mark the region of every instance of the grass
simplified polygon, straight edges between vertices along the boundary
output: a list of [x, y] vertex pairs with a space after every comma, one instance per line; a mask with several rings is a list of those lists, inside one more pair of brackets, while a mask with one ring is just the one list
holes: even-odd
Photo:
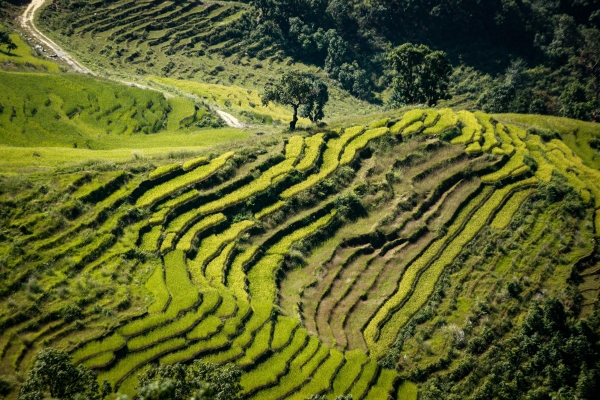
[[185, 127], [181, 125], [183, 125], [186, 120], [193, 118], [196, 113], [194, 102], [188, 99], [181, 97], [174, 97], [167, 100], [171, 110], [170, 117], [168, 120], [167, 130], [171, 131], [175, 131]]
[[283, 201], [279, 201], [274, 204], [266, 207], [262, 210], [255, 214], [255, 219], [259, 220], [266, 216], [267, 216], [277, 211], [285, 206], [287, 204]]
[[9, 53], [4, 49], [0, 51], [0, 63], [13, 63], [18, 65], [21, 67], [32, 67], [38, 70], [57, 73], [59, 72], [59, 68], [57, 64], [34, 56], [34, 51], [30, 48], [28, 44], [21, 39], [20, 35], [16, 34], [10, 34], [9, 36], [12, 41], [18, 48]]
[[403, 115], [401, 120], [390, 128], [390, 132], [396, 135], [402, 133], [406, 128], [415, 124], [422, 121], [425, 110], [419, 109], [414, 109], [408, 111]]
[[298, 325], [298, 321], [296, 319], [282, 316], [278, 316], [275, 326], [271, 348], [273, 351], [277, 351], [284, 347], [287, 343], [292, 334], [296, 329]]
[[185, 362], [198, 357], [199, 354], [218, 350], [226, 346], [229, 341], [227, 337], [223, 335], [215, 335], [206, 340], [197, 342], [197, 343], [189, 345], [183, 349], [172, 353], [165, 356], [160, 359], [160, 363], [170, 365]]
[[465, 126], [462, 129], [462, 134], [456, 138], [455, 137], [452, 141], [453, 144], [468, 144], [472, 142], [476, 142], [478, 143], [481, 139], [481, 133], [483, 128], [474, 114], [466, 110], [462, 110], [457, 113], [459, 121]]
[[305, 139], [305, 145], [304, 156], [296, 166], [296, 169], [299, 171], [304, 172], [308, 170], [313, 167], [317, 160], [324, 144], [323, 134], [317, 134], [312, 136]]
[[490, 121], [491, 117], [488, 115], [481, 112], [476, 112], [475, 115], [484, 130], [483, 136], [484, 142], [482, 147], [482, 151], [487, 153], [491, 151], [494, 147], [498, 146], [498, 141], [496, 138], [494, 127]]
[[180, 318], [170, 322], [167, 325], [154, 329], [149, 333], [143, 336], [137, 336], [127, 341], [127, 346], [130, 351], [134, 351], [143, 349], [170, 338], [181, 335], [189, 331], [194, 326], [204, 319], [207, 314], [213, 311], [220, 301], [220, 296], [216, 293], [209, 292], [204, 294], [201, 306], [195, 311], [188, 312]]
[[457, 125], [458, 121], [458, 117], [450, 108], [446, 108], [439, 111], [440, 117], [438, 121], [434, 126], [426, 128], [423, 132], [424, 135], [429, 135], [440, 134], [444, 131]]
[[100, 373], [98, 376], [99, 381], [107, 380], [115, 388], [119, 383], [132, 372], [154, 359], [159, 357], [166, 352], [170, 352], [185, 346], [185, 339], [177, 338], [159, 344], [144, 351], [133, 353], [125, 357], [118, 362], [117, 365], [108, 371]]
[[[191, 340], [205, 340], [212, 336], [220, 330], [224, 322], [220, 318], [213, 315], [210, 315], [205, 318], [197, 325], [195, 326], [193, 330], [186, 335], [187, 338]], [[216, 297], [212, 293], [211, 298]]]
[[[199, 201], [206, 189], [211, 196], [230, 182], [193, 187], [210, 177], [234, 155], [217, 149], [205, 158], [195, 152], [155, 160], [141, 159], [123, 166], [87, 166], [91, 173], [84, 184], [81, 172], [59, 171], [29, 177], [0, 178], [0, 198], [7, 216], [1, 228], [6, 243], [0, 243], [0, 267], [16, 288], [1, 302], [0, 325], [9, 327], [1, 333], [0, 371], [24, 375], [41, 343], [71, 350], [77, 363], [98, 369], [102, 377], [133, 390], [134, 374], [156, 359], [169, 364], [197, 359], [236, 363], [244, 368], [242, 379], [245, 395], [254, 398], [304, 398], [320, 392], [330, 398], [346, 393], [364, 399], [387, 398], [396, 384], [397, 372], [379, 368], [377, 360], [388, 355], [400, 332], [429, 301], [441, 277], [459, 258], [462, 276], [453, 275], [443, 300], [446, 323], [463, 324], [477, 297], [487, 301], [495, 276], [528, 276], [539, 290], [562, 288], [570, 269], [561, 264], [588, 251], [593, 223], [599, 232], [600, 215], [572, 224], [583, 228], [573, 236], [560, 234], [559, 222], [535, 224], [538, 233], [530, 233], [529, 216], [517, 232], [524, 240], [496, 240], [523, 211], [521, 204], [536, 190], [528, 187], [549, 179], [558, 171], [589, 201], [588, 215], [592, 215], [592, 199], [600, 200], [600, 174], [581, 159], [570, 145], [526, 131], [525, 126], [507, 118], [494, 129], [488, 114], [417, 109], [406, 112], [400, 122], [388, 129], [398, 111], [368, 117], [345, 129], [331, 126], [329, 133], [304, 137], [267, 135], [248, 142], [248, 151], [267, 150], [265, 158], [285, 155], [285, 161], [251, 172], [254, 181], [212, 201]], [[401, 361], [404, 371], [423, 371], [447, 352], [448, 345], [437, 326], [440, 315], [416, 326], [416, 335], [407, 338]], [[104, 134], [125, 142], [185, 137], [191, 105], [203, 102], [188, 96], [189, 101], [168, 99], [167, 106], [182, 105], [177, 123], [166, 119], [167, 128], [179, 132]], [[402, 141], [374, 140], [385, 135], [429, 129], [441, 129], [459, 119], [464, 132], [459, 147], [425, 137], [405, 137]], [[323, 215], [333, 203], [327, 193], [302, 192], [320, 182], [335, 195], [354, 192], [364, 208], [365, 216], [349, 222], [338, 209]], [[57, 317], [66, 304], [84, 304], [81, 332], [60, 320], [36, 328], [25, 317], [35, 308], [40, 321]], [[490, 235], [507, 254], [496, 254], [483, 264], [473, 262], [475, 254], [460, 255], [483, 235]], [[180, 175], [144, 192], [134, 207], [126, 200], [139, 187], [181, 168]], [[500, 171], [480, 177], [498, 157], [466, 157], [463, 153], [500, 152], [509, 159]], [[270, 198], [258, 207], [250, 201], [257, 194], [288, 183], [292, 182], [280, 199]], [[535, 267], [546, 262], [545, 251], [566, 250], [554, 272]], [[461, 292], [456, 311], [449, 305], [458, 281], [469, 282], [474, 298]], [[349, 163], [355, 171], [355, 179], [342, 185], [330, 176]], [[377, 249], [346, 266], [344, 258], [375, 240]], [[430, 198], [441, 181], [454, 176], [465, 181], [451, 183], [440, 199]], [[59, 214], [80, 201], [83, 215], [72, 218]], [[401, 245], [400, 241], [424, 225], [431, 231]], [[369, 145], [373, 156], [355, 164], [356, 153]], [[530, 171], [528, 155], [539, 164], [534, 178], [525, 178]], [[234, 87], [217, 94], [235, 104]], [[414, 393], [415, 387], [404, 382], [399, 390]], [[60, 225], [50, 231], [50, 218], [60, 218]], [[434, 173], [422, 180], [412, 178], [423, 171]], [[24, 115], [35, 116], [28, 104], [24, 103]], [[124, 114], [124, 126], [138, 117]], [[338, 229], [333, 237], [321, 237], [332, 228]], [[418, 342], [430, 329], [435, 337]], [[400, 162], [412, 157], [419, 160], [415, 165]], [[483, 188], [482, 192], [466, 204], [468, 196]], [[8, 335], [23, 335], [23, 340], [7, 340]], [[562, 206], [557, 203], [546, 218]]]
[[[306, 331], [302, 329], [298, 329], [293, 336], [289, 345], [277, 350], [281, 350], [273, 356], [269, 358], [268, 362], [264, 362], [247, 374], [243, 375], [241, 382], [243, 388], [243, 392], [247, 393], [268, 385], [276, 384], [278, 379], [284, 374], [290, 361], [303, 347], [307, 341], [307, 335]], [[292, 332], [291, 330], [285, 337], [286, 342]], [[277, 329], [273, 339], [278, 338]]]
[[147, 317], [131, 322], [125, 325], [119, 330], [121, 334], [128, 337], [140, 334], [177, 317], [180, 312], [189, 309], [197, 303], [199, 299], [199, 292], [196, 286], [192, 284], [189, 278], [183, 252], [177, 250], [166, 254], [164, 258], [165, 266], [165, 280], [171, 296], [171, 301], [165, 313], [151, 315]]
[[242, 233], [254, 225], [253, 221], [245, 220], [231, 225], [227, 230], [220, 234], [216, 234], [204, 239], [200, 245], [196, 258], [190, 261], [190, 272], [193, 278], [198, 282], [202, 279], [200, 277], [204, 275], [206, 265], [213, 257], [217, 255], [224, 246], [233, 241]]
[[[223, 108], [229, 108], [235, 113], [250, 110], [258, 114], [268, 116], [273, 120], [283, 123], [292, 119], [292, 113], [288, 109], [275, 105], [271, 103], [267, 106], [263, 106], [259, 94], [257, 90], [249, 90], [235, 85], [227, 86], [219, 84], [195, 82], [187, 80], [178, 80], [167, 78], [152, 77], [151, 81], [175, 88], [185, 93], [189, 93], [216, 105]], [[299, 124], [310, 125], [309, 119], [301, 118]], [[250, 106], [254, 103], [254, 107]]]
[[[383, 353], [393, 342], [397, 333], [395, 320], [392, 324], [387, 320], [403, 302], [413, 288], [418, 276], [446, 245], [446, 239], [458, 231], [467, 216], [489, 193], [490, 188], [473, 200], [463, 210], [448, 230], [446, 236], [430, 245], [424, 253], [413, 263], [406, 269], [395, 294], [386, 301], [370, 321], [364, 331], [365, 340], [369, 349], [377, 356], [381, 356]], [[383, 334], [379, 335], [382, 323], [387, 323], [387, 326], [394, 326], [389, 334], [382, 338]]]
[[245, 264], [255, 255], [259, 248], [257, 246], [253, 247], [250, 247], [240, 254], [233, 260], [227, 280], [227, 286], [238, 299], [247, 300], [248, 296], [245, 288], [246, 282]]
[[368, 356], [360, 350], [356, 349], [345, 353], [346, 362], [339, 371], [334, 380], [332, 386], [333, 392], [332, 397], [334, 396], [346, 394], [354, 382], [358, 379], [363, 367], [369, 360]]
[[501, 230], [506, 228], [509, 224], [511, 220], [514, 215], [518, 210], [521, 205], [530, 195], [536, 191], [535, 189], [526, 190], [517, 192], [511, 196], [511, 197], [501, 210], [495, 216], [490, 225], [491, 228], [497, 229]]
[[305, 384], [300, 391], [300, 392], [292, 396], [292, 398], [300, 399], [304, 399], [316, 393], [321, 393], [327, 390], [331, 385], [333, 378], [338, 371], [344, 359], [343, 353], [335, 349], [331, 349], [328, 357], [315, 372], [310, 381]]
[[238, 364], [244, 366], [251, 365], [262, 355], [269, 350], [269, 346], [271, 341], [272, 333], [272, 322], [267, 322], [256, 333], [252, 342], [250, 346], [245, 349], [245, 355], [238, 362]]
[[81, 75], [65, 75], [0, 72], [0, 101], [6, 109], [12, 111], [0, 114], [0, 144], [13, 146], [60, 147], [99, 149], [95, 142], [99, 136], [105, 139], [109, 136], [127, 136], [144, 133], [155, 133], [162, 129], [163, 120], [168, 111], [168, 105], [161, 93], [127, 87]]
[[310, 175], [307, 179], [289, 188], [280, 195], [284, 199], [290, 198], [303, 191], [310, 188], [333, 173], [339, 165], [339, 161], [340, 155], [347, 143], [363, 132], [364, 128], [360, 126], [357, 127], [347, 128], [339, 138], [335, 139], [331, 139], [327, 142], [327, 146], [323, 156], [323, 162], [318, 173]]
[[341, 157], [340, 161], [340, 165], [345, 165], [350, 163], [355, 159], [356, 152], [364, 148], [370, 141], [378, 138], [390, 132], [387, 127], [382, 127], [369, 130], [365, 132], [357, 138], [350, 142], [345, 148], [344, 152]]
[[404, 381], [399, 387], [397, 395], [399, 399], [408, 400], [416, 400], [418, 396], [418, 388], [415, 384], [408, 381]]
[[103, 340], [99, 341], [93, 341], [88, 343], [81, 348], [75, 351], [72, 355], [72, 359], [74, 363], [78, 363], [82, 361], [99, 355], [105, 353], [111, 353], [125, 346], [126, 342], [122, 335], [114, 334]]
[[213, 174], [225, 165], [228, 160], [233, 157], [234, 153], [232, 152], [228, 152], [216, 158], [209, 163], [194, 170], [149, 190], [141, 197], [137, 200], [136, 205], [138, 207], [148, 207], [161, 200], [179, 191], [202, 181]]
[[[401, 328], [414, 313], [426, 302], [428, 297], [433, 291], [434, 287], [445, 267], [449, 265], [462, 250], [467, 243], [471, 241], [488, 220], [489, 216], [501, 203], [507, 194], [515, 188], [528, 184], [536, 183], [535, 177], [527, 181], [521, 181], [494, 192], [490, 198], [472, 216], [459, 234], [421, 275], [412, 295], [401, 308], [392, 315], [390, 320], [382, 327], [378, 342], [371, 350], [376, 357], [384, 354], [388, 346], [392, 344]], [[462, 213], [467, 212], [463, 209]]]
[[146, 281], [145, 286], [154, 296], [154, 300], [148, 308], [148, 312], [152, 314], [157, 313], [164, 311], [170, 299], [170, 295], [164, 280], [164, 271], [162, 265], [158, 265], [148, 280]]
[[186, 171], [192, 170], [199, 166], [207, 164], [209, 162], [207, 158], [205, 157], [199, 157], [186, 162], [182, 165], [183, 170]]
[[353, 398], [360, 399], [367, 393], [376, 374], [378, 369], [378, 365], [375, 359], [371, 359], [363, 368], [362, 372], [359, 378], [351, 388], [350, 393]]
[[177, 163], [175, 164], [170, 164], [161, 166], [157, 168], [149, 174], [149, 179], [153, 180], [164, 176], [170, 173], [178, 170], [181, 169], [181, 164]]
[[[191, 227], [182, 237], [177, 244], [177, 249], [184, 251], [190, 251], [192, 248], [194, 240], [200, 233], [227, 221], [227, 219], [225, 215], [221, 213], [217, 213], [204, 218]], [[175, 231], [170, 233], [176, 233]]]
[[371, 387], [366, 397], [367, 400], [376, 400], [385, 398], [390, 396], [392, 392], [394, 383], [398, 376], [397, 371], [388, 369], [382, 369], [382, 370], [376, 384]]
[[594, 138], [600, 138], [600, 129], [597, 124], [565, 118], [549, 116], [533, 115], [503, 114], [493, 116], [496, 118], [507, 123], [512, 123], [524, 128], [533, 127], [551, 132], [556, 131], [560, 134], [561, 140], [582, 160], [584, 164], [591, 168], [600, 169], [600, 158], [597, 154], [589, 145], [589, 141]]
[[236, 243], [232, 242], [225, 246], [219, 255], [210, 262], [207, 266], [204, 274], [208, 281], [212, 286], [219, 287], [223, 286], [225, 282], [225, 267], [228, 259]]

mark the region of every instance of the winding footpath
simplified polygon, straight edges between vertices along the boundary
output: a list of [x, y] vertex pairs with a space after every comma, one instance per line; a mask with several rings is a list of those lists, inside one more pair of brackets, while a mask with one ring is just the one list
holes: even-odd
[[[98, 75], [78, 61], [70, 54], [64, 50], [52, 40], [41, 32], [35, 25], [35, 17], [36, 13], [44, 4], [46, 0], [32, 0], [21, 17], [21, 26], [28, 32], [43, 46], [53, 51], [55, 55], [69, 65], [73, 70], [79, 73], [95, 76], [99, 76]], [[225, 122], [227, 126], [240, 129], [246, 127], [236, 117], [217, 109], [218, 116]], [[174, 98], [173, 94], [151, 87], [137, 83], [111, 78], [113, 80], [122, 84], [142, 89], [158, 91], [162, 93], [167, 98]]]

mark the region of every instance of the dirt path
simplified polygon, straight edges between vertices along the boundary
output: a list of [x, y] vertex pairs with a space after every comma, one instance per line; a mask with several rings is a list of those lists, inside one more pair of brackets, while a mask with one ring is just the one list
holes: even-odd
[[245, 127], [238, 119], [231, 115], [227, 113], [220, 110], [216, 110], [216, 112], [226, 124], [230, 127], [239, 128], [243, 128]]
[[85, 74], [96, 75], [95, 73], [80, 63], [73, 57], [67, 53], [59, 46], [49, 38], [39, 31], [35, 25], [34, 20], [37, 10], [44, 4], [45, 0], [33, 0], [26, 9], [21, 19], [21, 24], [24, 29], [28, 31], [44, 46], [50, 49], [61, 59], [69, 65], [77, 72]]
[[[72, 67], [77, 73], [88, 74], [94, 76], [98, 75], [86, 67], [40, 31], [36, 28], [34, 19], [37, 11], [44, 4], [46, 0], [33, 0], [27, 8], [21, 18], [21, 26], [34, 37], [44, 46], [52, 51], [62, 60]], [[229, 127], [240, 128], [244, 128], [244, 124], [240, 123], [238, 119], [223, 111], [217, 110], [219, 116]], [[151, 87], [142, 84], [110, 78], [115, 81], [130, 86], [148, 90], [160, 91], [167, 99], [175, 96], [166, 91]]]

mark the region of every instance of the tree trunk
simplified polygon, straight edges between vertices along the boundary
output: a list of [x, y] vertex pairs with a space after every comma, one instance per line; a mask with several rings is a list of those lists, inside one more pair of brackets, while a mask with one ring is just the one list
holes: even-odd
[[298, 120], [297, 114], [298, 112], [298, 107], [300, 106], [294, 105], [294, 112], [292, 121], [290, 123], [290, 131], [294, 131], [296, 128], [296, 124]]

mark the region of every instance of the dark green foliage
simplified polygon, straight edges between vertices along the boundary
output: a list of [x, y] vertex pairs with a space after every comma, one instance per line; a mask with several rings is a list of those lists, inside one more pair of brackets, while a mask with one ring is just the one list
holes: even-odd
[[589, 143], [590, 147], [596, 150], [600, 150], [600, 139], [596, 138], [593, 138], [589, 140]]
[[225, 126], [224, 121], [212, 112], [206, 112], [195, 124], [195, 126], [201, 128], [217, 128]]
[[68, 305], [63, 309], [61, 313], [63, 318], [66, 322], [71, 322], [81, 318], [83, 314], [81, 308], [76, 305]]
[[99, 399], [99, 386], [96, 379], [96, 375], [92, 372], [87, 370], [82, 366], [75, 367], [71, 362], [71, 358], [67, 353], [55, 349], [49, 348], [39, 352], [32, 369], [29, 373], [27, 379], [21, 387], [18, 399], [23, 400], [41, 400], [46, 398], [71, 399], [79, 398], [94, 399]]
[[323, 107], [328, 100], [327, 86], [312, 76], [296, 70], [291, 70], [285, 72], [277, 82], [273, 83], [268, 83], [265, 87], [265, 91], [262, 97], [262, 102], [265, 106], [270, 102], [275, 102], [284, 105], [290, 106], [294, 109], [293, 119], [290, 123], [290, 130], [294, 131], [298, 120], [298, 113], [299, 107], [304, 106], [302, 113], [306, 116], [310, 116], [311, 120], [315, 122], [323, 118]]
[[240, 398], [238, 394], [242, 388], [240, 384], [241, 371], [232, 366], [222, 367], [212, 364], [206, 364], [196, 360], [192, 365], [177, 364], [173, 365], [162, 365], [152, 368], [139, 377], [139, 385], [137, 389], [140, 398], [148, 400], [170, 399], [175, 400], [201, 399], [222, 400], [235, 400]]
[[452, 69], [445, 53], [441, 51], [433, 51], [425, 45], [415, 45], [411, 43], [406, 43], [389, 52], [387, 59], [389, 66], [396, 74], [392, 83], [393, 93], [390, 102], [395, 105], [426, 103], [430, 106], [435, 106], [438, 101], [451, 98], [448, 92], [449, 79]]
[[328, 87], [321, 80], [315, 80], [309, 98], [300, 111], [300, 116], [305, 117], [310, 119], [313, 124], [323, 119], [324, 115], [323, 109], [325, 105], [329, 100]]
[[4, 376], [0, 376], [0, 396], [6, 396], [13, 390], [13, 386], [12, 382], [5, 377]]
[[426, 385], [421, 398], [428, 400], [433, 399], [447, 399], [470, 398], [474, 399], [507, 398], [550, 399], [558, 393], [562, 394], [561, 398], [591, 399], [600, 387], [599, 373], [600, 369], [597, 338], [592, 329], [583, 321], [576, 322], [570, 319], [562, 303], [557, 298], [547, 298], [539, 302], [534, 302], [521, 326], [505, 339], [489, 347], [485, 344], [493, 342], [493, 335], [487, 340], [485, 332], [475, 338], [478, 344], [470, 342], [471, 354], [483, 354], [475, 365], [473, 359], [468, 359], [451, 373], [429, 381]]
[[18, 48], [17, 47], [15, 43], [11, 40], [9, 35], [8, 33], [4, 31], [0, 31], [0, 46], [6, 45], [7, 50], [9, 54], [14, 50]]
[[561, 137], [559, 133], [555, 131], [551, 131], [543, 129], [537, 128], [531, 128], [527, 130], [528, 134], [532, 134], [539, 135], [544, 142], [549, 142], [554, 139], [559, 139], [560, 141]]
[[592, 118], [592, 113], [597, 106], [596, 101], [591, 99], [584, 86], [578, 83], [574, 83], [565, 88], [560, 97], [560, 100], [562, 104], [561, 112], [564, 116], [577, 119], [588, 120]]

